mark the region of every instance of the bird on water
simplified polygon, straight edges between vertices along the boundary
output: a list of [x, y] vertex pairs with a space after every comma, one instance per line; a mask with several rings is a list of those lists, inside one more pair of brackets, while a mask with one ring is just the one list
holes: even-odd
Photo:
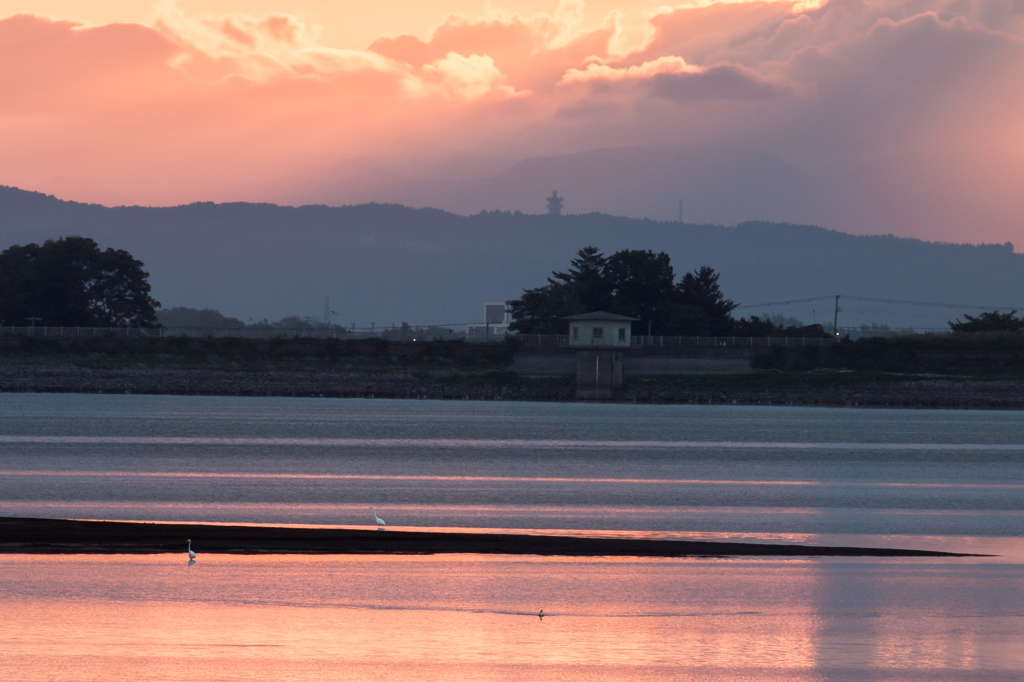
[[385, 521], [376, 514], [375, 510], [371, 506], [371, 511], [373, 512], [374, 518], [379, 530], [383, 528], [386, 524]]
[[188, 539], [188, 554], [190, 561], [197, 559], [196, 558], [196, 554], [191, 548], [191, 541], [192, 540]]
[[540, 609], [538, 616], [541, 620], [542, 619], [544, 618], [544, 614], [543, 609]]

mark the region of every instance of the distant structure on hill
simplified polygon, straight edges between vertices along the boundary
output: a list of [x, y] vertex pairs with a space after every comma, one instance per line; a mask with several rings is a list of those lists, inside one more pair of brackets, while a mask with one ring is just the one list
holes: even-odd
[[[170, 305], [187, 304], [228, 312], [241, 320], [281, 319], [295, 314], [300, 304], [311, 315], [323, 310], [328, 291], [332, 309], [339, 307], [339, 292], [347, 292], [342, 309], [347, 320], [408, 321], [427, 323], [456, 320], [487, 325], [482, 303], [520, 297], [524, 288], [541, 286], [580, 249], [592, 244], [607, 256], [621, 250], [666, 251], [677, 277], [706, 265], [721, 273], [721, 292], [744, 307], [735, 316], [782, 316], [783, 326], [834, 321], [834, 294], [841, 293], [849, 306], [840, 319], [846, 329], [869, 325], [949, 331], [948, 320], [982, 311], [1024, 309], [1024, 253], [1015, 253], [1012, 245], [940, 244], [882, 235], [858, 236], [806, 225], [748, 222], [734, 227], [625, 218], [595, 213], [566, 215], [554, 220], [534, 202], [557, 178], [523, 190], [523, 201], [536, 207], [532, 214], [505, 211], [458, 215], [428, 208], [416, 209], [393, 204], [288, 207], [265, 204], [197, 204], [158, 208], [87, 205], [0, 186], [0, 250], [75, 233], [94, 239], [103, 248], [124, 249], [145, 264], [154, 297]], [[164, 326], [201, 326], [199, 322], [169, 321], [161, 309], [156, 316]], [[218, 314], [208, 325], [225, 328], [229, 324]], [[969, 304], [980, 307], [945, 308], [945, 304]], [[502, 332], [491, 324], [491, 336]], [[645, 322], [634, 329], [646, 332]]]
[[551, 196], [546, 199], [548, 207], [548, 215], [555, 216], [560, 216], [561, 214], [564, 199], [558, 196], [557, 191], [553, 191]]

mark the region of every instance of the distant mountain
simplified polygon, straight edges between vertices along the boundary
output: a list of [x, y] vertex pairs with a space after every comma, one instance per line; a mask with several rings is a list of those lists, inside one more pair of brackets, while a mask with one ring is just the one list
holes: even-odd
[[[369, 158], [353, 159], [327, 167], [312, 169], [293, 180], [293, 189], [274, 193], [282, 203], [297, 205], [317, 203], [339, 205], [380, 200], [412, 206], [431, 206], [463, 214], [495, 209], [531, 212], [544, 210], [543, 198], [555, 189], [567, 198], [566, 209], [570, 213], [595, 212], [663, 220], [678, 218], [678, 202], [682, 200], [684, 219], [693, 222], [711, 221], [732, 224], [755, 218], [774, 220], [795, 216], [810, 220], [828, 191], [820, 179], [812, 178], [768, 152], [750, 149], [704, 149], [693, 147], [617, 147], [557, 156], [528, 158], [496, 172], [483, 172], [458, 180], [418, 181], [388, 170]], [[439, 177], [448, 177], [456, 171], [448, 167]]]
[[[109, 207], [68, 202], [44, 195], [0, 186], [0, 248], [74, 234], [95, 238], [101, 245], [127, 249], [147, 265], [155, 297], [167, 307], [213, 308], [237, 318], [275, 319], [292, 314], [321, 316], [326, 296], [344, 324], [434, 324], [476, 321], [482, 318], [482, 302], [516, 298], [524, 287], [541, 286], [552, 269], [564, 269], [577, 249], [593, 244], [608, 252], [626, 248], [668, 252], [678, 274], [707, 264], [721, 272], [721, 284], [728, 297], [745, 304], [841, 294], [884, 299], [1014, 306], [1024, 303], [1024, 255], [1014, 254], [1011, 245], [954, 245], [885, 236], [855, 236], [812, 226], [749, 222], [730, 227], [622, 218], [598, 213], [560, 217], [494, 212], [462, 216], [435, 209], [414, 209], [399, 205], [371, 204], [339, 207], [201, 203], [169, 208]], [[874, 322], [903, 326], [940, 326], [966, 310], [891, 305], [843, 300], [840, 326]], [[783, 313], [808, 322], [831, 318], [833, 302], [820, 301], [784, 307], [744, 309], [742, 314]]]

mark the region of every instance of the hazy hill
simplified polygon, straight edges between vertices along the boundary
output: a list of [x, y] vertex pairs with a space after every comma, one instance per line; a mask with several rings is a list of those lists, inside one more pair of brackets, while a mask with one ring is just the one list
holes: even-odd
[[[798, 216], [804, 221], [821, 212], [819, 204], [831, 191], [822, 178], [812, 178], [767, 152], [748, 149], [710, 149], [667, 147], [614, 147], [557, 156], [528, 158], [496, 172], [483, 170], [456, 181], [419, 182], [389, 171], [368, 158], [354, 159], [324, 169], [315, 169], [297, 179], [294, 190], [279, 192], [282, 203], [295, 205], [323, 203], [336, 206], [377, 200], [409, 205], [438, 207], [461, 214], [475, 214], [482, 210], [522, 210], [530, 213], [546, 210], [543, 198], [556, 188], [565, 199], [567, 213], [596, 212], [641, 218], [670, 220], [678, 218], [678, 202], [682, 200], [684, 220], [733, 224], [753, 218], [775, 220], [785, 216]], [[448, 178], [456, 169], [446, 169], [437, 175]]]
[[[883, 298], [1011, 306], [1024, 303], [1024, 258], [1005, 245], [951, 245], [881, 236], [854, 236], [811, 226], [749, 222], [733, 227], [638, 220], [595, 214], [554, 218], [527, 214], [484, 213], [467, 217], [436, 210], [377, 204], [337, 207], [202, 203], [169, 208], [107, 207], [74, 203], [12, 188], [0, 188], [0, 248], [70, 234], [93, 237], [104, 247], [125, 248], [146, 263], [156, 298], [167, 307], [213, 308], [237, 318], [275, 319], [292, 314], [321, 316], [326, 295], [344, 324], [430, 324], [475, 321], [482, 317], [482, 303], [517, 297], [523, 287], [540, 286], [552, 269], [564, 269], [576, 250], [591, 243], [609, 252], [624, 248], [665, 250], [679, 273], [707, 264], [721, 271], [724, 291], [739, 303], [752, 303], [838, 294]], [[846, 301], [840, 325], [874, 322], [935, 327], [965, 311], [877, 305]], [[832, 317], [828, 301], [768, 310], [810, 320], [814, 307], [819, 320]]]

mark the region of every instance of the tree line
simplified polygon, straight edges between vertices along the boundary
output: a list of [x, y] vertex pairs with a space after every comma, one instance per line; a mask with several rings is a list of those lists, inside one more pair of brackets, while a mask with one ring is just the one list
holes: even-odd
[[738, 304], [726, 298], [719, 285], [719, 274], [708, 265], [684, 274], [678, 281], [668, 255], [647, 250], [623, 250], [606, 257], [597, 247], [589, 246], [577, 252], [566, 272], [553, 272], [545, 286], [525, 290], [520, 298], [506, 302], [512, 318], [510, 328], [521, 333], [542, 334], [565, 334], [566, 328], [565, 317], [581, 313], [602, 311], [640, 318], [635, 333], [668, 336], [763, 336], [779, 333], [799, 335], [824, 333], [817, 327], [791, 327], [782, 329], [768, 320], [757, 317], [734, 319], [731, 314]]
[[[646, 250], [621, 250], [607, 257], [593, 245], [579, 251], [565, 272], [554, 271], [544, 286], [525, 290], [520, 298], [506, 302], [513, 320], [511, 330], [533, 334], [565, 334], [567, 326], [564, 317], [587, 312], [603, 311], [640, 318], [635, 333], [669, 336], [718, 336], [823, 335], [821, 325], [785, 326], [757, 317], [735, 319], [731, 316], [738, 304], [726, 298], [719, 285], [719, 274], [706, 265], [677, 279], [668, 254]], [[0, 326], [158, 327], [157, 310], [161, 304], [153, 298], [144, 264], [126, 251], [109, 248], [104, 251], [92, 239], [72, 236], [37, 244], [13, 246], [0, 253]], [[1021, 332], [1024, 322], [1013, 311], [1002, 313], [997, 310], [948, 322], [953, 332]], [[217, 317], [218, 326], [247, 327], [242, 321], [224, 317], [215, 311], [178, 308], [162, 312], [168, 319], [193, 317], [192, 312]], [[261, 327], [303, 322], [298, 318], [287, 318], [279, 323], [259, 322], [248, 326]]]
[[126, 251], [109, 248], [102, 252], [92, 239], [74, 236], [47, 241], [42, 245], [13, 246], [0, 253], [0, 326], [128, 327], [156, 327], [156, 310], [161, 304], [151, 296], [151, 287], [142, 263]]

